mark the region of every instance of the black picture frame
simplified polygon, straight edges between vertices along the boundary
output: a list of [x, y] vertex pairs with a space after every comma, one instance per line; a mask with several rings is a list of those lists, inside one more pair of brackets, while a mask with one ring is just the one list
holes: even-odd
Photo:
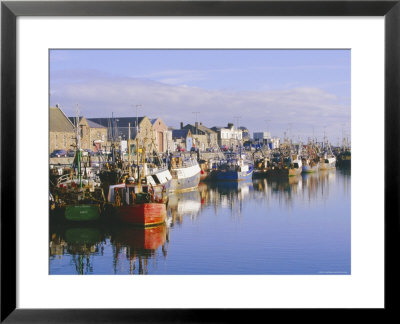
[[362, 1], [284, 1], [126, 1], [122, 2], [104, 1], [2, 1], [1, 6], [1, 321], [8, 323], [74, 323], [99, 322], [103, 323], [148, 322], [229, 322], [237, 321], [242, 315], [255, 319], [259, 316], [265, 316], [265, 310], [255, 309], [130, 309], [16, 309], [16, 246], [17, 242], [16, 223], [16, 142], [16, 19], [20, 16], [385, 16], [385, 22], [385, 186], [385, 309], [377, 310], [381, 316], [382, 312], [395, 311], [398, 306], [396, 297], [399, 280], [398, 268], [394, 264], [399, 255], [399, 232], [400, 228], [399, 215], [399, 170], [400, 152], [399, 141], [400, 75], [400, 0]]

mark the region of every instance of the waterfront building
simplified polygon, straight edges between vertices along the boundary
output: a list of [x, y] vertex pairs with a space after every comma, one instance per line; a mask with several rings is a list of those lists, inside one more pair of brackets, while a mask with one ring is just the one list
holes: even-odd
[[50, 107], [49, 112], [49, 147], [50, 153], [57, 149], [69, 150], [73, 148], [72, 144], [75, 144], [75, 131], [74, 126], [57, 104], [56, 107]]
[[254, 132], [253, 135], [254, 140], [259, 143], [268, 143], [271, 138], [270, 132]]
[[[78, 124], [79, 128], [81, 143], [81, 149], [88, 149], [92, 150], [96, 152], [102, 148], [106, 143], [107, 137], [107, 128], [99, 124], [87, 119], [80, 115]], [[75, 125], [76, 121], [76, 117], [68, 117], [71, 122]]]
[[128, 140], [129, 135], [129, 123], [131, 130], [131, 139], [135, 142], [131, 143], [132, 150], [135, 150], [136, 144], [136, 140], [137, 136], [140, 141], [141, 145], [143, 144], [148, 152], [151, 148], [152, 142], [156, 143], [156, 139], [152, 124], [148, 117], [145, 116], [141, 117], [126, 117], [104, 118], [90, 118], [89, 120], [108, 128], [108, 139], [119, 142], [122, 140]]
[[89, 128], [89, 141], [93, 147], [93, 151], [97, 152], [98, 151], [103, 149], [103, 147], [107, 145], [107, 128], [101, 125], [87, 119], [87, 123]]
[[158, 151], [158, 152], [163, 153], [167, 151], [168, 147], [168, 142], [167, 144], [168, 139], [167, 137], [168, 127], [161, 118], [155, 118], [150, 120], [151, 122], [153, 131], [155, 135], [155, 141]]
[[280, 146], [280, 138], [276, 137], [272, 138], [271, 139], [271, 148], [274, 149], [278, 149]]
[[204, 126], [200, 121], [200, 123], [196, 122], [195, 125], [188, 124], [182, 128], [191, 130], [194, 146], [200, 149], [200, 151], [204, 151], [208, 149], [209, 148], [214, 147], [219, 144], [218, 143], [218, 133], [213, 130]]
[[249, 130], [244, 126], [240, 126], [239, 129], [240, 130], [242, 131], [242, 141], [245, 142], [250, 140], [251, 138]]
[[174, 150], [181, 149], [183, 149], [187, 151], [190, 151], [192, 147], [193, 143], [193, 138], [190, 129], [183, 129], [183, 125], [181, 122], [181, 129], [177, 129], [172, 130], [172, 139], [174, 143]]
[[211, 128], [213, 130], [218, 133], [218, 145], [221, 146], [235, 147], [241, 145], [243, 145], [242, 130], [235, 128], [233, 123], [229, 123], [228, 122], [227, 127], [220, 127], [216, 126]]

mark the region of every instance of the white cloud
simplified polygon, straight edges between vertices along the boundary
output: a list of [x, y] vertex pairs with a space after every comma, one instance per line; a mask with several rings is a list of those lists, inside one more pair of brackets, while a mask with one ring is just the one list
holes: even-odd
[[301, 136], [311, 136], [313, 127], [320, 132], [323, 126], [335, 138], [341, 134], [341, 129], [336, 129], [331, 126], [350, 122], [350, 106], [342, 104], [336, 96], [324, 90], [314, 87], [299, 87], [279, 90], [245, 91], [210, 90], [184, 85], [184, 86], [143, 79], [111, 76], [91, 71], [71, 71], [64, 74], [60, 72], [52, 74], [50, 102], [54, 104], [59, 103], [67, 115], [73, 115], [75, 104], [79, 104], [82, 114], [88, 117], [110, 117], [113, 112], [115, 116], [136, 116], [135, 104], [143, 104], [139, 114], [151, 117], [161, 117], [167, 124], [177, 127], [180, 121], [187, 123], [194, 123], [195, 116], [192, 111], [200, 111], [198, 119], [208, 126], [225, 125], [229, 122], [236, 122], [234, 116], [241, 116], [240, 124], [248, 127], [252, 132], [265, 129], [266, 124], [265, 120], [270, 120], [269, 128], [279, 136], [290, 122]]

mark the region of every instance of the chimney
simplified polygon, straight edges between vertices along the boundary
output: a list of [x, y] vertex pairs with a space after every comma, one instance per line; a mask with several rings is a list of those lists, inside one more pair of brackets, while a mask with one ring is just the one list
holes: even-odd
[[180, 129], [183, 129], [183, 122], [181, 122], [180, 125]]
[[195, 122], [195, 126], [197, 130], [199, 124], [197, 123], [199, 122]]
[[200, 125], [202, 125], [202, 122], [200, 122]]
[[231, 128], [235, 125], [232, 123], [228, 123], [227, 127], [230, 128]]

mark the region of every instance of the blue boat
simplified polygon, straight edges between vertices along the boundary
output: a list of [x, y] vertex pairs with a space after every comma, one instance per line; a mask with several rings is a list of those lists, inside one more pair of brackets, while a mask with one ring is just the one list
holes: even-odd
[[230, 159], [225, 163], [220, 165], [216, 173], [216, 181], [239, 181], [249, 179], [251, 179], [254, 167], [253, 163], [252, 163], [241, 158], [237, 159]]

